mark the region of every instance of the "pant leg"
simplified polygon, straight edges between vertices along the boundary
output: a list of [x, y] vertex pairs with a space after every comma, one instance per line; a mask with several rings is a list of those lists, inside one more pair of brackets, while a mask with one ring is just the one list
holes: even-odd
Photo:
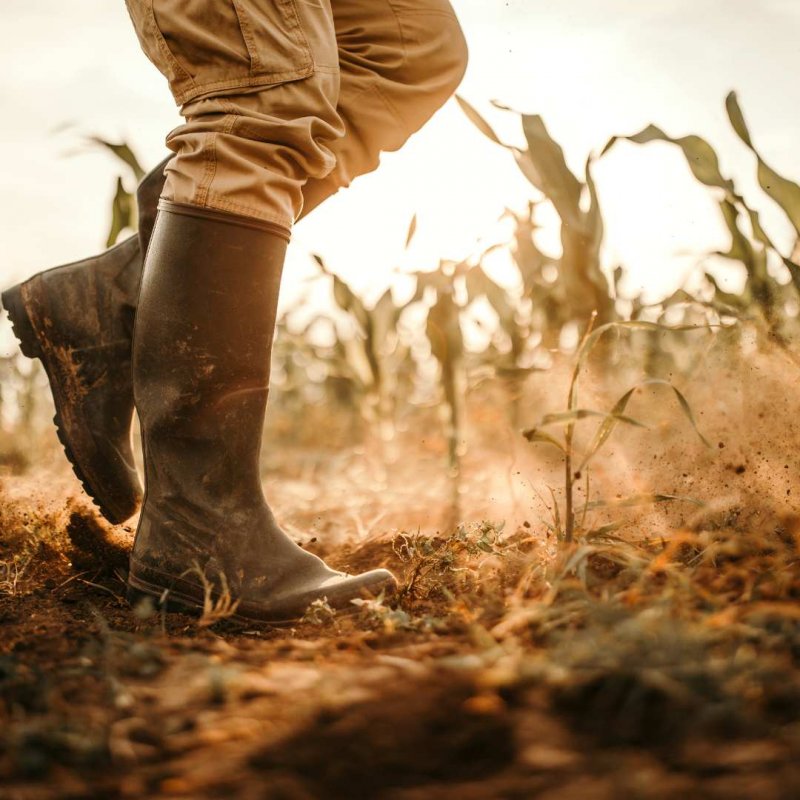
[[[242, 91], [226, 98], [215, 95], [184, 107], [192, 116], [169, 137], [180, 158], [172, 160], [166, 198], [285, 222], [289, 207], [306, 214], [356, 177], [377, 168], [381, 152], [399, 149], [455, 91], [466, 69], [467, 46], [449, 0], [330, 0], [337, 54], [332, 53], [328, 9], [314, 11], [310, 0], [298, 0], [298, 18], [313, 34], [318, 75], [310, 93], [305, 85], [280, 90], [269, 84], [251, 97], [252, 86], [245, 81], [225, 87]], [[143, 23], [141, 6], [158, 6], [168, 0], [127, 0], [146, 53], [153, 48], [153, 41], [163, 37], [182, 55], [177, 43], [187, 26], [159, 15], [156, 19], [167, 32], [166, 38], [155, 24]], [[273, 63], [272, 80], [308, 79], [303, 49], [290, 40], [262, 57], [259, 63]], [[314, 119], [293, 120], [299, 94], [322, 97]], [[194, 96], [180, 72], [165, 70], [160, 49], [152, 59], [178, 87], [177, 98], [184, 101]], [[276, 183], [282, 184], [282, 205], [277, 214], [270, 195]], [[223, 176], [218, 175], [217, 162], [220, 147], [226, 164]], [[195, 84], [195, 88], [215, 65], [206, 64]], [[199, 2], [202, 9], [214, 0], [188, 0], [190, 6]], [[228, 0], [221, 5], [240, 6], [242, 0]], [[293, 0], [270, 0], [280, 8]], [[192, 52], [184, 61], [198, 61]], [[329, 107], [334, 94], [338, 105]], [[245, 0], [254, 6], [259, 0]]]
[[309, 178], [323, 178], [336, 165], [332, 145], [345, 131], [337, 110], [340, 79], [338, 57], [330, 0], [158, 0], [125, 0], [143, 49], [165, 77], [186, 121], [170, 133], [166, 142], [175, 155], [168, 164], [162, 197], [172, 202], [257, 218], [288, 230], [301, 211], [303, 186]]
[[420, 129], [456, 90], [464, 74], [467, 62], [467, 46], [455, 13], [447, 0], [331, 0], [339, 57], [341, 80], [337, 110], [346, 134], [330, 144], [336, 165], [325, 177], [311, 177], [303, 190], [303, 216], [340, 188], [348, 186], [354, 178], [377, 168], [381, 152], [398, 150], [413, 133]]

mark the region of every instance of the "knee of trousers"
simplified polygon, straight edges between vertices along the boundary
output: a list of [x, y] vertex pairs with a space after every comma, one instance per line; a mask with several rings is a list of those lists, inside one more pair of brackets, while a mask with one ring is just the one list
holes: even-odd
[[462, 28], [448, 0], [390, 0], [397, 22], [402, 59], [384, 65], [379, 63], [374, 64], [376, 88], [393, 108], [402, 122], [406, 137], [419, 130], [430, 118], [454, 93], [464, 77], [468, 62], [468, 47]]
[[262, 219], [290, 228], [302, 208], [302, 188], [309, 178], [323, 178], [334, 168], [336, 159], [331, 147], [345, 132], [336, 107], [339, 79], [338, 72], [317, 72], [305, 79], [267, 87], [255, 92], [206, 98], [184, 107], [186, 122], [167, 137], [167, 145], [175, 154], [167, 168], [167, 179], [162, 195], [165, 199]]
[[411, 90], [408, 99], [402, 98], [399, 110], [415, 131], [420, 127], [455, 93], [465, 74], [468, 63], [468, 46], [462, 29], [454, 14], [441, 13], [428, 16], [420, 12], [413, 26], [401, 19], [406, 45], [406, 57], [402, 77]]
[[[456, 90], [465, 73], [468, 57], [466, 39], [448, 0], [385, 0], [391, 11], [391, 24], [385, 12], [379, 16], [373, 27], [380, 27], [379, 45], [358, 39], [339, 47], [342, 77], [339, 110], [347, 129], [347, 135], [336, 144], [337, 166], [326, 182], [337, 188], [349, 185], [352, 179], [378, 167], [381, 152], [400, 149], [410, 136], [422, 127]], [[375, 35], [372, 27], [365, 25], [364, 38]]]
[[167, 178], [162, 197], [169, 200], [252, 216], [289, 226], [302, 206], [301, 187], [309, 177], [323, 177], [336, 163], [329, 146], [345, 132], [337, 111], [339, 84], [338, 54], [330, 0], [308, 3], [237, 0], [236, 4], [211, 0], [125, 0], [144, 52], [165, 77], [186, 121], [169, 135], [166, 143], [175, 154], [166, 170]]

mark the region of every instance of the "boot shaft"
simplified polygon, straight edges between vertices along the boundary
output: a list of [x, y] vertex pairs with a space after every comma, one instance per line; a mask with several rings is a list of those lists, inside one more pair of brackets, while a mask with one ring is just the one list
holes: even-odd
[[270, 361], [286, 240], [270, 231], [241, 222], [238, 217], [189, 213], [168, 204], [158, 215], [142, 280], [133, 351], [134, 397], [141, 424], [145, 456], [146, 502], [160, 509], [179, 501], [182, 516], [202, 515], [206, 508], [229, 504], [232, 510], [261, 498], [259, 455], [269, 385]]

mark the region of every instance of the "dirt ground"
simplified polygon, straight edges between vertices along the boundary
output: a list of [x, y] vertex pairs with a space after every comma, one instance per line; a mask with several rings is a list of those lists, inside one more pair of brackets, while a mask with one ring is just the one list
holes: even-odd
[[[524, 441], [508, 422], [500, 396], [487, 395], [471, 416], [471, 440], [455, 509], [437, 432], [412, 426], [390, 447], [320, 449], [311, 437], [267, 456], [266, 491], [293, 537], [344, 570], [387, 565], [403, 585], [397, 598], [364, 602], [345, 615], [319, 605], [292, 629], [264, 629], [130, 608], [123, 598], [132, 528], [104, 524], [59, 462], [24, 476], [4, 476], [0, 491], [0, 799], [35, 800], [50, 798], [574, 798], [759, 798], [800, 798], [800, 538], [799, 369], [780, 353], [710, 354], [683, 388], [711, 447], [703, 445], [666, 394], [643, 392], [628, 410], [653, 423], [649, 430], [618, 429], [592, 472], [591, 496], [612, 504], [591, 509], [574, 545], [559, 543], [549, 528], [545, 485], [559, 493], [559, 454]], [[559, 380], [532, 378], [524, 401], [531, 418], [557, 408]], [[645, 491], [691, 499], [638, 507], [621, 501]], [[599, 404], [621, 393], [598, 379], [586, 392]]]

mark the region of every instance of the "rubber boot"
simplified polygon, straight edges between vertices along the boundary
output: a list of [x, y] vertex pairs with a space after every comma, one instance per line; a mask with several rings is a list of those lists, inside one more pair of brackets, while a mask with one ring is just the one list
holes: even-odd
[[300, 618], [312, 602], [324, 599], [333, 607], [343, 607], [362, 594], [393, 590], [396, 581], [387, 570], [375, 570], [355, 577], [337, 572], [293, 542], [278, 526], [261, 490], [259, 459], [270, 372], [270, 358], [286, 239], [283, 230], [255, 220], [162, 201], [143, 276], [133, 344], [134, 393], [143, 435], [146, 492], [130, 563], [129, 598], [135, 604], [144, 594], [172, 606], [202, 610], [207, 599], [225, 597], [235, 604], [236, 618], [282, 624]]
[[135, 469], [130, 437], [133, 407], [130, 348], [142, 264], [142, 244], [146, 248], [154, 222], [158, 198], [162, 188], [165, 160], [144, 179], [136, 193], [140, 211], [139, 234], [97, 256], [50, 269], [2, 293], [2, 304], [7, 311], [24, 356], [41, 359], [48, 378], [54, 402], [57, 433], [75, 473], [89, 496], [112, 523], [122, 523], [137, 511], [141, 500], [141, 485]]

